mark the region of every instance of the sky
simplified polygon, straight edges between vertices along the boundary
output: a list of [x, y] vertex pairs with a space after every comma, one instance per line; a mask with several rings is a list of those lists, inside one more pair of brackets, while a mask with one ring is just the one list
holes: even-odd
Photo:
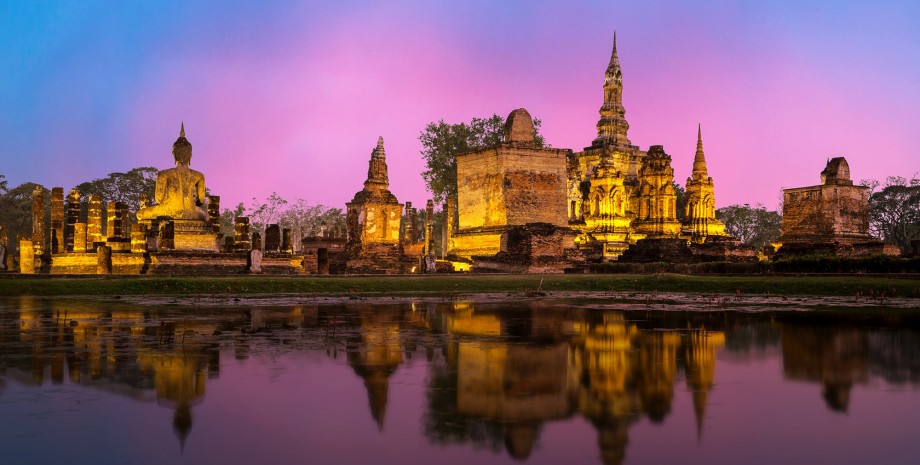
[[778, 207], [782, 188], [815, 185], [828, 157], [846, 156], [854, 180], [920, 173], [917, 127], [920, 122], [920, 1], [547, 1], [299, 1], [243, 2], [221, 1], [62, 1], [32, 2], [0, 0], [0, 170], [12, 186], [29, 181], [62, 188], [140, 166], [173, 167], [171, 148], [183, 120], [195, 153], [191, 167], [204, 173], [210, 189], [227, 207], [277, 192], [282, 198], [341, 207], [361, 188], [378, 135], [384, 137], [392, 192], [401, 200], [423, 205], [426, 199], [419, 134], [429, 121], [461, 122], [523, 107], [543, 121], [542, 132], [551, 146], [581, 150], [595, 137], [604, 76], [615, 30], [624, 83], [624, 102], [632, 143], [644, 149], [661, 144], [672, 157], [676, 180], [682, 185], [692, 169], [697, 124], [701, 124], [709, 172], [715, 180], [717, 207], [747, 203]]

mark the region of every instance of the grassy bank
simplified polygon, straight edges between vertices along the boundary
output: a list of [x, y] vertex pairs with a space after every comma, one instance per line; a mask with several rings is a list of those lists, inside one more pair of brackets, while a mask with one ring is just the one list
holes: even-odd
[[888, 296], [920, 298], [920, 280], [856, 276], [808, 277], [774, 276], [725, 276], [711, 275], [697, 276], [670, 274], [639, 275], [623, 274], [589, 274], [585, 275], [464, 275], [365, 277], [245, 276], [221, 277], [147, 277], [135, 276], [101, 277], [0, 277], [0, 296], [126, 295], [297, 294], [441, 293], [447, 295], [454, 293], [499, 292], [521, 293], [523, 297], [542, 286], [543, 291], [599, 292], [603, 291], [626, 292], [740, 293], [747, 294], [813, 295], [871, 295], [883, 292]]

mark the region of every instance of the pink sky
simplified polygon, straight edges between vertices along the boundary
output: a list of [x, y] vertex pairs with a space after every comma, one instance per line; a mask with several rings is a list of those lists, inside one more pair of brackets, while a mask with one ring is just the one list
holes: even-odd
[[368, 159], [379, 135], [385, 138], [392, 189], [401, 202], [423, 203], [429, 197], [419, 174], [424, 168], [417, 134], [431, 121], [459, 122], [524, 107], [543, 122], [543, 134], [552, 146], [579, 150], [593, 140], [613, 32], [617, 30], [630, 140], [643, 149], [659, 143], [672, 155], [676, 179], [682, 184], [690, 172], [699, 122], [719, 206], [760, 202], [775, 209], [782, 188], [816, 184], [827, 157], [846, 156], [855, 180], [920, 172], [914, 133], [920, 117], [920, 34], [912, 23], [918, 8], [910, 4], [809, 6], [783, 2], [765, 5], [720, 1], [696, 4], [631, 2], [562, 4], [550, 2], [466, 3], [405, 2], [216, 7], [205, 2], [160, 6], [23, 7], [0, 16], [0, 39], [11, 47], [0, 54], [14, 72], [0, 82], [0, 134], [5, 165], [0, 168], [13, 186], [26, 181], [64, 187], [147, 164], [163, 169], [172, 165], [170, 149], [183, 119], [195, 152], [192, 167], [205, 173], [212, 193], [222, 196], [223, 207], [276, 192], [283, 197], [341, 207], [362, 187]]

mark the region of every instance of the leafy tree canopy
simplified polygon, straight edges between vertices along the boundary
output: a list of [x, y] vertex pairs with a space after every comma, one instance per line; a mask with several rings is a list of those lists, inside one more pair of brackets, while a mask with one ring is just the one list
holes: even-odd
[[740, 240], [746, 245], [757, 247], [758, 249], [777, 240], [781, 233], [782, 217], [778, 212], [766, 209], [763, 205], [758, 203], [753, 208], [749, 204], [739, 205], [733, 205], [718, 209], [715, 216], [726, 225], [726, 233]]
[[870, 188], [869, 209], [870, 231], [881, 240], [898, 245], [905, 254], [911, 250], [910, 244], [911, 240], [920, 240], [920, 179], [916, 175], [910, 179], [898, 176], [887, 177], [884, 187], [880, 190], [876, 191], [880, 183], [873, 180], [862, 181], [862, 185], [866, 185]]

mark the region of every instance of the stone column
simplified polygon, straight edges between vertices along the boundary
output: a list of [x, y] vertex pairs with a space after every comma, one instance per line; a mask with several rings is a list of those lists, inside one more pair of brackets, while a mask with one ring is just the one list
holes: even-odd
[[104, 241], [103, 231], [103, 220], [101, 204], [101, 197], [98, 195], [90, 195], [88, 201], [87, 228], [87, 249], [91, 250], [95, 250], [95, 243]]
[[[80, 192], [76, 189], [71, 189], [67, 197], [66, 210], [66, 221], [64, 227], [65, 252], [73, 252], [75, 245], [75, 224], [79, 222], [80, 210]], [[85, 247], [85, 240], [84, 242], [84, 249]]]
[[260, 233], [256, 232], [255, 232], [253, 233], [252, 234], [252, 250], [257, 250], [261, 251], [262, 247], [262, 239]]
[[97, 267], [96, 274], [111, 274], [113, 269], [112, 264], [112, 251], [111, 247], [107, 246], [101, 246], [97, 248]]
[[131, 253], [143, 253], [147, 252], [147, 225], [145, 224], [138, 223], [131, 226]]
[[457, 217], [457, 200], [456, 196], [451, 195], [447, 197], [447, 201], [445, 205], [445, 226], [446, 230], [445, 239], [443, 245], [444, 256], [446, 257], [450, 254], [452, 247], [452, 238]]
[[127, 209], [123, 202], [108, 202], [107, 208], [108, 226], [107, 236], [110, 238], [121, 239], [125, 238], [127, 235], [125, 220]]
[[426, 243], [425, 248], [426, 254], [430, 254], [434, 253], [433, 219], [434, 211], [434, 207], [433, 200], [429, 199], [426, 205], [426, 230], [425, 239]]
[[246, 252], [250, 251], [251, 249], [249, 217], [239, 216], [235, 220], [235, 246], [236, 250]]
[[64, 196], [62, 187], [53, 187], [51, 195], [51, 221], [50, 230], [51, 254], [63, 253], [65, 250], [63, 230], [64, 226]]
[[281, 248], [283, 253], [290, 254], [294, 253], [293, 252], [292, 233], [292, 229], [288, 228], [284, 228], [282, 231]]
[[405, 218], [404, 235], [404, 242], [410, 244], [414, 243], [414, 227], [413, 208], [411, 202], [406, 202], [405, 205]]
[[281, 241], [281, 236], [279, 224], [271, 224], [266, 228], [265, 235], [265, 253], [276, 253], [280, 251]]
[[20, 274], [35, 274], [35, 249], [32, 241], [26, 239], [20, 238]]
[[46, 242], [44, 216], [44, 189], [40, 186], [33, 189], [32, 216], [32, 233], [30, 242], [33, 249], [33, 256], [38, 255], [40, 256], [44, 254], [45, 246]]
[[87, 249], [87, 223], [78, 222], [74, 224], [74, 228], [73, 245], [72, 252], [77, 253], [86, 253]]
[[219, 233], [221, 228], [220, 219], [220, 196], [209, 196], [208, 203], [208, 222], [212, 227], [214, 232]]

